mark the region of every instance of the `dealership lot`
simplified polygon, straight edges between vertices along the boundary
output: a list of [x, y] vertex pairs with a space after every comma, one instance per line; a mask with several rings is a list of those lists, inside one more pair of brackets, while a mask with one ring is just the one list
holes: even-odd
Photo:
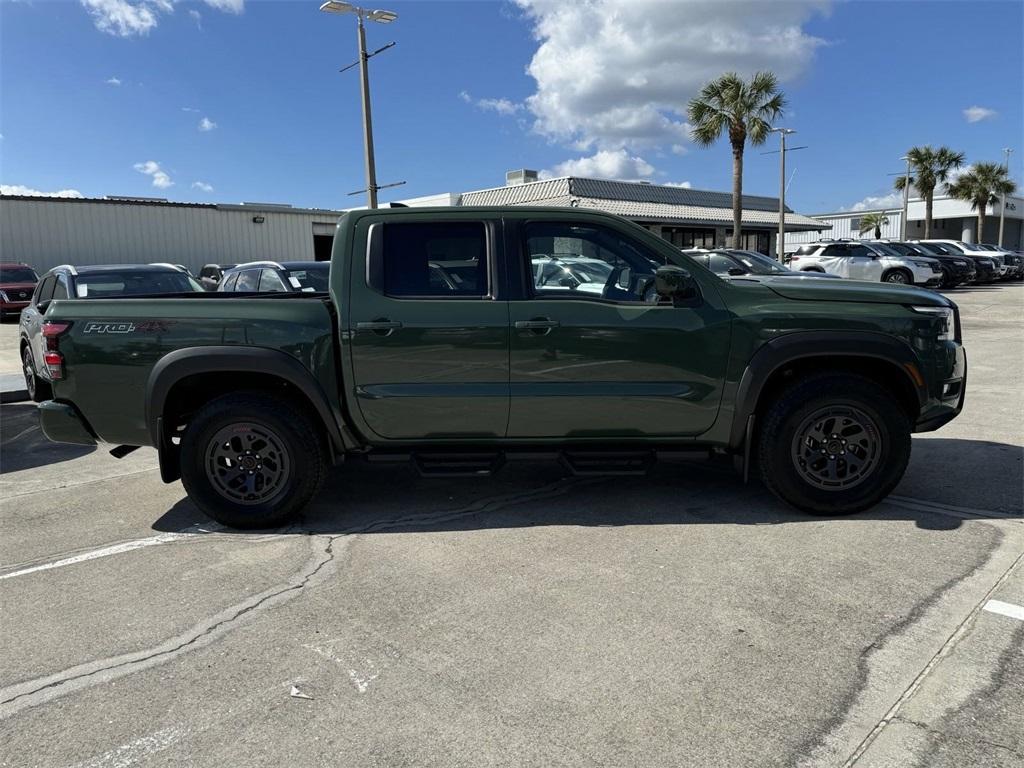
[[[50, 444], [39, 434], [31, 404], [3, 405], [0, 562], [0, 766], [243, 765], [817, 765], [899, 766], [1020, 765], [1024, 758], [1024, 626], [1011, 607], [1024, 605], [1023, 427], [1024, 285], [956, 289], [971, 369], [964, 415], [938, 432], [915, 437], [911, 467], [894, 497], [871, 512], [844, 519], [815, 519], [792, 513], [755, 485], [743, 486], [728, 467], [699, 461], [660, 464], [648, 478], [568, 478], [553, 464], [513, 464], [492, 480], [425, 480], [404, 467], [345, 465], [300, 524], [267, 533], [233, 533], [210, 522], [186, 500], [180, 484], [162, 485], [148, 448], [117, 462], [100, 449]], [[8, 372], [16, 325], [0, 325], [1, 372]]]

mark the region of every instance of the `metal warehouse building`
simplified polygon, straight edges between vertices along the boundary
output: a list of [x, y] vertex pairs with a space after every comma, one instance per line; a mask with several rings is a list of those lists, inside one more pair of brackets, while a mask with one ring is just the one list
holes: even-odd
[[176, 203], [158, 199], [120, 198], [52, 198], [4, 196], [0, 200], [0, 260], [25, 262], [41, 273], [60, 264], [95, 264], [169, 262], [185, 265], [195, 272], [205, 263], [236, 263], [258, 260], [303, 260], [328, 258], [339, 211], [293, 208], [289, 206], [252, 203], [236, 205]]
[[[104, 198], [70, 198], [2, 196], [0, 200], [0, 260], [25, 262], [41, 273], [57, 265], [168, 262], [188, 266], [195, 274], [206, 263], [228, 264], [259, 260], [291, 261], [329, 258], [334, 230], [341, 210], [307, 209], [268, 203], [216, 204], [177, 203], [157, 198], [110, 197]], [[602, 210], [629, 218], [681, 248], [725, 246], [732, 222], [731, 194], [649, 184], [574, 177], [537, 180], [534, 171], [509, 172], [505, 186], [463, 193], [445, 193], [401, 201], [405, 206], [511, 205], [563, 206]], [[778, 216], [778, 198], [743, 195], [743, 247], [774, 255]], [[829, 231], [830, 224], [786, 210], [786, 230], [795, 233]]]

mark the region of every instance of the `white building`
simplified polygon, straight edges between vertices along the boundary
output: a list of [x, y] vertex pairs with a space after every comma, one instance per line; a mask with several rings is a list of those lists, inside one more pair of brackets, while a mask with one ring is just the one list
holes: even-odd
[[[947, 239], [996, 244], [998, 239], [1000, 206], [998, 202], [988, 207], [985, 214], [984, 231], [979, 238], [977, 230], [977, 213], [968, 202], [941, 195], [934, 198], [931, 237], [935, 239]], [[902, 210], [890, 208], [815, 214], [811, 218], [832, 225], [827, 237], [857, 239], [874, 237], [874, 231], [860, 231], [861, 219], [868, 213], [884, 213], [887, 222], [882, 228], [881, 237], [889, 239], [899, 239], [901, 235]], [[1024, 249], [1024, 198], [1009, 195], [1005, 201], [1003, 245], [1015, 249]], [[925, 202], [919, 198], [911, 198], [908, 203], [908, 223], [906, 237], [911, 240], [924, 238]], [[805, 232], [787, 236], [787, 247], [817, 240], [817, 233]]]

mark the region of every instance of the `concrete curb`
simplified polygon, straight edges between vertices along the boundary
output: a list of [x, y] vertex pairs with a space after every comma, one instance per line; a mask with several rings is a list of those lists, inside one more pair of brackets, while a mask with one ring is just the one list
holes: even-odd
[[28, 390], [23, 389], [19, 390], [0, 391], [0, 404], [14, 403], [27, 401], [31, 400], [27, 391]]

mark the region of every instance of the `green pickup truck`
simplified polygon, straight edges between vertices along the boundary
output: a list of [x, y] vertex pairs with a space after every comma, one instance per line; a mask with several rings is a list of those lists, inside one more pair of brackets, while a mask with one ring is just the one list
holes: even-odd
[[341, 216], [334, 240], [328, 293], [211, 293], [155, 299], [54, 300], [42, 308], [45, 363], [54, 398], [40, 404], [42, 429], [55, 442], [115, 444], [114, 456], [141, 445], [156, 446], [165, 483], [181, 479], [191, 499], [215, 520], [237, 528], [269, 527], [293, 517], [315, 496], [331, 465], [359, 455], [371, 460], [408, 459], [427, 474], [485, 474], [519, 453], [557, 455], [578, 472], [643, 470], [659, 453], [693, 449], [733, 455], [744, 476], [756, 468], [768, 489], [800, 510], [816, 514], [852, 513], [875, 505], [897, 485], [908, 463], [912, 432], [935, 430], [959, 414], [965, 398], [966, 364], [956, 305], [932, 291], [856, 281], [774, 277], [721, 279], [666, 242], [633, 223], [603, 213], [572, 208], [468, 208], [359, 210]]

